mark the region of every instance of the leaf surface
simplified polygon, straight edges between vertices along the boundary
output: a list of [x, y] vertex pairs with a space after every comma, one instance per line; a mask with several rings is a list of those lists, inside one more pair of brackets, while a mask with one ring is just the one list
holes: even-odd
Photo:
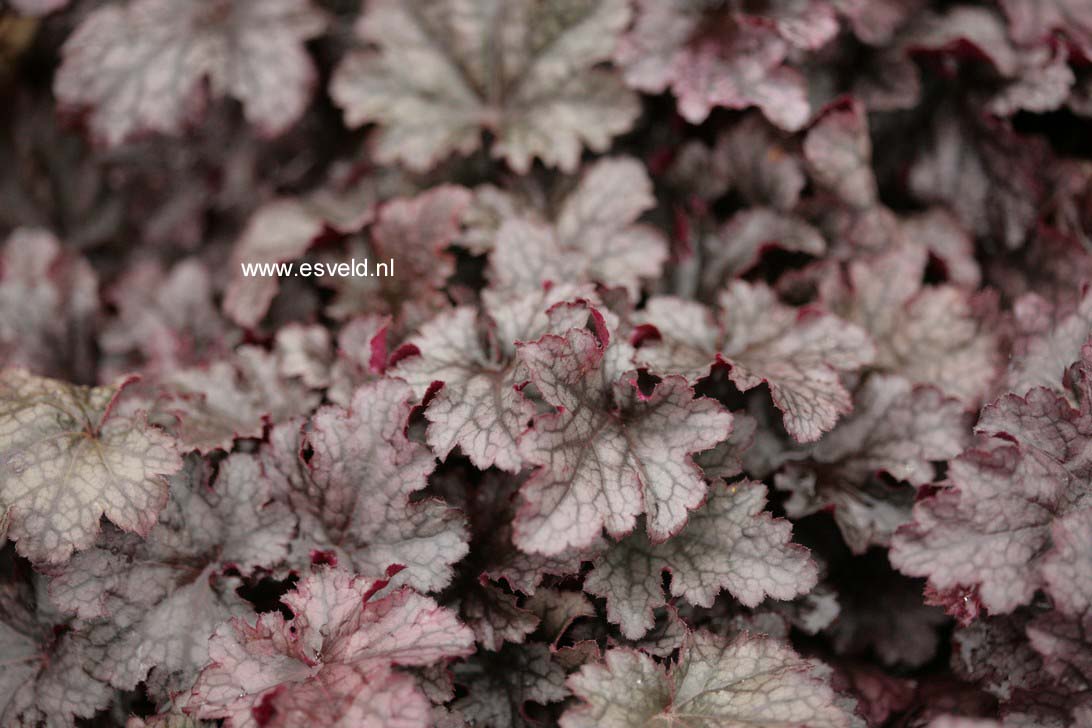
[[397, 161], [421, 172], [452, 153], [469, 154], [480, 147], [483, 128], [497, 136], [491, 153], [519, 173], [527, 173], [534, 159], [570, 172], [576, 169], [583, 147], [603, 152], [613, 137], [631, 128], [639, 109], [636, 99], [610, 71], [595, 66], [609, 59], [616, 39], [630, 18], [628, 4], [620, 0], [574, 2], [563, 7], [526, 2], [489, 2], [468, 6], [455, 0], [433, 0], [408, 6], [395, 0], [372, 3], [357, 24], [357, 35], [372, 48], [350, 54], [337, 68], [329, 90], [350, 128], [374, 121], [381, 128], [374, 145], [377, 158], [386, 163]]
[[471, 653], [473, 641], [469, 630], [458, 623], [453, 613], [405, 587], [377, 598], [376, 594], [386, 583], [325, 568], [301, 581], [283, 600], [294, 617], [287, 619], [280, 612], [264, 613], [253, 624], [238, 617], [218, 628], [208, 645], [212, 662], [200, 674], [191, 694], [191, 712], [199, 718], [225, 718], [228, 726], [240, 728], [263, 725], [292, 726], [303, 720], [320, 719], [339, 726], [375, 724], [425, 728], [428, 724], [428, 701], [411, 675], [391, 669], [396, 666], [423, 666]]
[[286, 555], [297, 521], [282, 503], [269, 504], [268, 484], [262, 479], [256, 457], [238, 452], [221, 463], [215, 481], [209, 484], [207, 469], [195, 455], [188, 457], [184, 469], [171, 480], [171, 499], [145, 541], [114, 531], [103, 534], [96, 548], [77, 554], [51, 579], [50, 596], [54, 603], [86, 620], [78, 638], [90, 673], [120, 689], [132, 689], [143, 680], [159, 695], [186, 690], [208, 659], [207, 636], [229, 617], [249, 614], [249, 607], [235, 592], [240, 580], [223, 573], [230, 568], [247, 574], [257, 567], [275, 567]]
[[[666, 377], [647, 394], [640, 389], [632, 363], [632, 348], [601, 329], [598, 336], [587, 329], [573, 328], [562, 334], [547, 334], [536, 342], [519, 345], [518, 354], [545, 400], [557, 409], [535, 417], [532, 427], [520, 440], [521, 455], [540, 467], [521, 490], [522, 502], [515, 525], [515, 542], [521, 549], [549, 555], [590, 545], [604, 526], [616, 538], [634, 529], [638, 515], [646, 512], [648, 533], [654, 541], [664, 541], [684, 524], [688, 513], [705, 498], [706, 485], [690, 454], [709, 448], [729, 436], [732, 416], [713, 400], [695, 397], [683, 377]], [[601, 315], [591, 308], [592, 320], [603, 322]]]
[[326, 20], [307, 0], [198, 0], [181, 4], [167, 0], [133, 0], [128, 3], [109, 3], [90, 13], [63, 46], [63, 61], [54, 81], [54, 91], [63, 106], [90, 110], [89, 125], [95, 136], [114, 146], [142, 131], [176, 134], [196, 117], [204, 103], [202, 83], [207, 80], [213, 96], [229, 96], [241, 102], [248, 121], [268, 136], [282, 133], [304, 114], [317, 73], [303, 43], [323, 32]]
[[657, 328], [661, 339], [640, 349], [637, 358], [657, 371], [679, 373], [693, 379], [703, 377], [716, 361], [723, 361], [731, 367], [730, 378], [744, 392], [766, 382], [790, 434], [800, 442], [814, 441], [833, 426], [839, 416], [852, 410], [852, 401], [839, 379], [841, 372], [851, 372], [871, 362], [875, 352], [866, 332], [831, 315], [810, 311], [797, 311], [777, 301], [773, 291], [764, 285], [735, 280], [719, 294], [716, 314], [699, 304], [672, 297], [653, 297], [645, 308], [645, 320]]
[[593, 570], [585, 577], [585, 590], [607, 600], [607, 618], [619, 624], [625, 637], [638, 640], [653, 625], [653, 609], [666, 605], [662, 584], [664, 570], [671, 571], [671, 593], [697, 606], [710, 607], [722, 588], [748, 607], [756, 606], [768, 596], [778, 599], [791, 599], [812, 589], [818, 580], [818, 569], [804, 548], [790, 543], [791, 525], [764, 512], [765, 487], [745, 479], [730, 486], [715, 485], [706, 503], [692, 514], [681, 532], [662, 544], [651, 544], [643, 533], [633, 533], [595, 561]]
[[567, 711], [561, 719], [562, 728], [622, 728], [635, 725], [664, 726], [683, 724], [707, 728], [724, 725], [813, 726], [817, 728], [853, 725], [853, 717], [837, 704], [835, 694], [812, 663], [799, 657], [790, 649], [767, 637], [744, 633], [732, 640], [705, 632], [695, 632], [686, 639], [677, 664], [667, 671], [642, 652], [620, 649], [608, 651], [604, 663], [585, 666], [568, 680], [569, 686], [582, 702]]
[[384, 379], [359, 387], [347, 409], [332, 404], [319, 409], [308, 426], [296, 419], [273, 429], [270, 446], [263, 453], [264, 471], [272, 481], [273, 497], [288, 503], [301, 519], [299, 537], [293, 548], [293, 560], [302, 566], [310, 561], [311, 550], [332, 551], [341, 565], [380, 578], [392, 564], [405, 568], [396, 578], [422, 591], [439, 590], [451, 580], [451, 566], [467, 553], [467, 536], [463, 516], [435, 498], [411, 502], [409, 497], [424, 487], [436, 461], [426, 447], [408, 439], [405, 432], [413, 400], [411, 388], [399, 379]]
[[138, 534], [147, 534], [167, 498], [167, 477], [180, 469], [181, 462], [174, 440], [159, 429], [148, 425], [141, 412], [130, 416], [115, 411], [116, 401], [132, 379], [122, 379], [109, 386], [88, 388], [31, 375], [23, 370], [9, 369], [0, 374], [0, 506], [8, 510], [8, 537], [16, 542], [18, 551], [39, 565], [64, 563], [74, 551], [86, 549], [95, 541], [103, 514], [117, 527]]

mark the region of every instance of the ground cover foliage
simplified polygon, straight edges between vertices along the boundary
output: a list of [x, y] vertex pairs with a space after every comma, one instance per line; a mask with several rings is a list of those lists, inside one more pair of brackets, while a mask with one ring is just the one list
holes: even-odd
[[[991, 728], [1092, 726], [1092, 113], [1092, 2], [1072, 0], [10, 0], [0, 3], [0, 689], [0, 726], [491, 727], [749, 726]], [[363, 261], [394, 264], [391, 276], [346, 275]], [[244, 275], [249, 264], [292, 265], [294, 274]]]

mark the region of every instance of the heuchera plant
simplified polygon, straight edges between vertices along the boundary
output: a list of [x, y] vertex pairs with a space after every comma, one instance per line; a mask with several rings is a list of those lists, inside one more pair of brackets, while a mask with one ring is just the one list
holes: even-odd
[[1092, 0], [0, 0], [0, 727], [670, 728], [1090, 728], [1092, 720]]

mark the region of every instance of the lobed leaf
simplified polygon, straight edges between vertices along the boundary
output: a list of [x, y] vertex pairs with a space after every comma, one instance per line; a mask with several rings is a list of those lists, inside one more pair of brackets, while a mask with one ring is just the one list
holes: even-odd
[[686, 639], [677, 664], [666, 670], [642, 652], [620, 649], [607, 651], [604, 663], [585, 666], [568, 680], [569, 686], [582, 702], [565, 712], [560, 723], [565, 728], [600, 726], [609, 728], [638, 725], [667, 726], [681, 722], [688, 725], [709, 726], [740, 724], [831, 726], [850, 726], [854, 717], [836, 704], [835, 694], [814, 664], [799, 657], [790, 649], [765, 636], [743, 634], [732, 640], [706, 632], [695, 632]]
[[771, 518], [764, 510], [766, 490], [762, 485], [744, 480], [726, 487], [717, 483], [704, 506], [693, 513], [681, 531], [663, 544], [652, 544], [642, 532], [630, 535], [595, 561], [592, 571], [585, 578], [585, 591], [607, 599], [607, 618], [619, 625], [628, 639], [638, 639], [653, 626], [653, 610], [666, 604], [661, 580], [665, 569], [671, 573], [671, 593], [695, 605], [709, 608], [722, 588], [748, 607], [757, 606], [764, 598], [791, 599], [812, 590], [818, 580], [818, 569], [804, 548], [790, 543], [791, 526], [783, 520]]
[[569, 329], [564, 335], [548, 334], [535, 342], [518, 345], [518, 353], [536, 387], [557, 410], [536, 416], [530, 430], [519, 440], [522, 457], [540, 467], [521, 490], [522, 503], [515, 522], [514, 540], [521, 549], [549, 555], [590, 545], [604, 527], [617, 538], [634, 529], [638, 515], [646, 512], [648, 533], [654, 541], [664, 541], [684, 524], [688, 513], [705, 498], [706, 485], [690, 454], [709, 448], [729, 436], [732, 416], [711, 399], [696, 398], [682, 377], [666, 377], [647, 394], [640, 390], [635, 370], [626, 371], [631, 365], [632, 349], [603, 332], [601, 339], [586, 329]]
[[64, 563], [73, 552], [88, 548], [95, 541], [103, 514], [120, 529], [143, 535], [151, 529], [168, 496], [167, 477], [182, 467], [175, 440], [146, 422], [143, 414], [128, 415], [117, 412], [116, 402], [133, 378], [124, 378], [109, 386], [89, 388], [34, 376], [20, 369], [9, 369], [0, 374], [0, 504], [7, 512], [7, 534], [22, 555], [41, 565]]
[[613, 137], [630, 129], [638, 113], [637, 99], [608, 71], [594, 66], [609, 59], [615, 40], [630, 18], [628, 4], [620, 0], [572, 3], [566, 6], [538, 5], [528, 2], [487, 2], [465, 7], [455, 0], [437, 0], [409, 6], [391, 0], [371, 4], [357, 24], [357, 35], [372, 48], [352, 53], [343, 60], [331, 81], [330, 92], [351, 128], [373, 121], [381, 127], [375, 142], [376, 157], [383, 162], [400, 162], [420, 172], [452, 153], [467, 155], [480, 147], [483, 128], [497, 137], [491, 155], [505, 160], [514, 171], [526, 174], [535, 158], [569, 172], [576, 168], [583, 146], [603, 152]]
[[61, 104], [72, 109], [89, 110], [89, 125], [95, 136], [113, 147], [143, 131], [177, 134], [196, 117], [204, 103], [202, 83], [207, 80], [213, 96], [227, 95], [241, 102], [248, 121], [270, 137], [284, 131], [297, 121], [306, 109], [317, 73], [303, 43], [323, 32], [326, 19], [306, 0], [198, 0], [181, 4], [166, 0], [127, 0], [122, 3], [107, 3], [88, 15], [63, 46], [63, 61], [54, 81], [54, 91]]

